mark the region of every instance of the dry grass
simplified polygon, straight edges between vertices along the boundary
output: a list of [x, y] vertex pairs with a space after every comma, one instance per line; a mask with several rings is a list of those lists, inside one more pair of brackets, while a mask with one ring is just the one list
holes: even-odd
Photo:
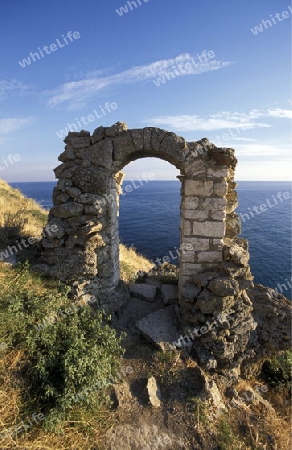
[[26, 197], [17, 189], [13, 188], [3, 180], [0, 180], [0, 227], [2, 228], [0, 238], [5, 244], [10, 243], [4, 241], [10, 238], [7, 233], [9, 227], [17, 227], [19, 224], [19, 231], [22, 235], [27, 236], [40, 237], [42, 229], [47, 219], [48, 212], [41, 207], [35, 200]]
[[149, 261], [148, 259], [141, 255], [136, 252], [135, 248], [132, 247], [128, 248], [122, 244], [120, 244], [120, 263], [121, 279], [127, 282], [134, 281], [135, 275], [139, 270], [147, 272], [152, 268], [154, 264]]

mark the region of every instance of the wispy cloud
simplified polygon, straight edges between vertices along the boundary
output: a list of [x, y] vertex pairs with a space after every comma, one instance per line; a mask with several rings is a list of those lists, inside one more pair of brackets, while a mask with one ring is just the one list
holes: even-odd
[[[183, 53], [174, 58], [164, 60], [160, 60], [146, 65], [135, 66], [119, 73], [107, 76], [96, 76], [73, 82], [68, 82], [47, 93], [50, 97], [48, 101], [48, 105], [53, 107], [61, 105], [65, 105], [70, 109], [76, 109], [85, 105], [85, 100], [90, 97], [91, 98], [102, 90], [114, 85], [134, 84], [153, 80], [165, 74], [165, 72], [173, 70], [172, 68], [192, 61], [193, 56], [188, 53]], [[217, 70], [227, 67], [233, 63], [226, 61], [222, 61], [212, 60], [202, 64], [193, 65], [191, 70], [185, 73], [181, 72], [178, 76], [195, 75], [210, 71]]]
[[31, 87], [15, 79], [10, 80], [0, 79], [0, 101], [9, 96], [21, 95], [27, 93], [31, 92]]
[[279, 109], [261, 110], [253, 110], [247, 113], [237, 112], [227, 112], [225, 111], [203, 117], [198, 115], [159, 116], [148, 119], [142, 122], [150, 125], [167, 127], [175, 131], [192, 131], [207, 130], [205, 131], [224, 129], [245, 129], [264, 128], [271, 127], [270, 124], [259, 121], [262, 118], [271, 118], [288, 119], [292, 118], [292, 111], [288, 110], [284, 110], [277, 108]]
[[17, 130], [25, 126], [29, 126], [36, 120], [32, 117], [22, 117], [20, 118], [10, 118], [0, 119], [0, 135], [8, 134]]

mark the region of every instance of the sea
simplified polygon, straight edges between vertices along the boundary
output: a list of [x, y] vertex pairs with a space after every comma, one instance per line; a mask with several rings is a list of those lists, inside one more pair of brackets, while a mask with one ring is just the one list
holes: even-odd
[[[239, 202], [239, 206], [236, 211], [241, 216], [242, 228], [241, 237], [249, 240], [250, 261], [251, 269], [257, 283], [276, 289], [288, 298], [292, 298], [291, 285], [291, 182], [263, 182], [239, 181], [237, 189]], [[164, 256], [168, 256], [172, 264], [178, 264], [178, 253], [180, 238], [179, 226], [180, 206], [180, 181], [150, 181], [146, 182], [134, 180], [123, 182], [123, 190], [124, 194], [120, 196], [120, 212], [119, 219], [120, 241], [128, 246], [133, 246], [140, 253], [154, 262], [159, 262]], [[10, 185], [16, 187], [28, 197], [33, 198], [45, 208], [49, 209], [52, 205], [52, 192], [56, 182], [15, 182]], [[127, 184], [133, 187], [126, 190]]]

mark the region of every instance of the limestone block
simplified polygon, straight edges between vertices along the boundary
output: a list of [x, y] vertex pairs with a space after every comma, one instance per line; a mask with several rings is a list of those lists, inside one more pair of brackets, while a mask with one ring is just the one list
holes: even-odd
[[83, 205], [79, 203], [75, 202], [69, 202], [67, 203], [63, 203], [63, 204], [56, 207], [53, 207], [52, 210], [55, 216], [62, 218], [68, 218], [76, 216], [79, 216], [83, 211]]
[[114, 147], [114, 160], [117, 161], [126, 161], [130, 160], [130, 156], [134, 151], [135, 150], [130, 131], [126, 132], [125, 132], [119, 136], [112, 139]]
[[88, 135], [82, 136], [79, 135], [82, 133], [74, 132], [69, 132], [68, 136], [65, 138], [65, 142], [69, 144], [75, 149], [81, 148], [85, 148], [90, 147], [91, 143], [90, 138], [90, 134], [91, 133], [87, 132], [84, 133], [88, 133]]
[[152, 128], [144, 128], [143, 131], [143, 147], [144, 151], [152, 149], [151, 148], [151, 140]]
[[111, 139], [106, 139], [100, 141], [93, 145], [89, 148], [84, 150], [76, 150], [76, 154], [81, 158], [88, 160], [90, 163], [110, 169], [112, 165], [113, 145]]
[[224, 197], [226, 195], [228, 186], [227, 183], [228, 182], [222, 182], [220, 183], [214, 183], [214, 194], [217, 195], [219, 196], [217, 197]]
[[63, 193], [59, 195], [56, 195], [57, 191], [55, 191], [53, 195], [53, 199], [54, 205], [60, 205], [60, 204], [68, 202], [70, 199], [70, 198], [67, 194], [63, 194]]
[[157, 128], [153, 128], [152, 130], [151, 137], [151, 149], [158, 151], [160, 151], [161, 143], [164, 138], [166, 134], [167, 133], [163, 130]]
[[78, 196], [77, 201], [86, 205], [95, 204], [93, 203], [100, 202], [105, 203], [105, 199], [101, 196], [96, 194], [85, 193]]
[[91, 205], [85, 205], [84, 208], [85, 214], [91, 214], [98, 215], [102, 214], [103, 210], [103, 204], [99, 202], [97, 202]]
[[139, 151], [143, 150], [144, 146], [144, 134], [142, 129], [133, 129], [131, 131], [133, 143], [136, 150]]
[[[192, 246], [192, 250], [195, 251], [200, 251], [209, 250], [209, 244], [210, 246], [209, 239], [203, 239], [190, 237], [186, 237], [184, 240], [184, 244], [189, 244]], [[191, 251], [191, 248], [187, 247], [189, 248], [189, 251]]]
[[225, 231], [225, 223], [221, 222], [213, 222], [207, 221], [205, 222], [194, 222], [193, 229], [193, 235], [196, 236], [216, 237], [221, 238], [219, 237], [224, 237]]
[[139, 320], [136, 324], [137, 327], [144, 336], [157, 345], [163, 350], [173, 349], [173, 342], [177, 341], [181, 334], [180, 326], [179, 321], [179, 310], [177, 305], [171, 305], [148, 315]]
[[105, 128], [103, 126], [99, 126], [101, 127], [96, 128], [93, 133], [91, 139], [91, 143], [94, 144], [97, 142], [98, 142], [104, 138], [105, 136]]
[[224, 210], [226, 206], [227, 201], [226, 198], [211, 197], [211, 198], [204, 199], [200, 199], [199, 204], [199, 209], [208, 210], [216, 210], [214, 211], [220, 210]]
[[208, 263], [218, 262], [222, 261], [222, 250], [221, 252], [217, 251], [210, 251], [208, 252], [199, 252], [198, 255], [198, 262], [210, 262]]
[[54, 169], [55, 176], [56, 178], [60, 178], [62, 174], [66, 169], [70, 167], [68, 164], [69, 163], [64, 163], [62, 164], [61, 164]]
[[208, 217], [209, 213], [208, 211], [198, 210], [185, 210], [183, 213], [183, 217], [186, 219], [196, 220], [199, 221], [206, 220]]
[[180, 254], [180, 262], [187, 262], [194, 263], [195, 259], [195, 252], [193, 251], [185, 251]]
[[161, 143], [161, 150], [169, 156], [169, 161], [175, 164], [179, 163], [177, 162], [185, 161], [185, 155], [187, 154], [188, 150], [188, 149], [186, 145], [186, 141], [182, 138], [177, 136], [173, 133], [166, 132], [163, 140]]
[[185, 276], [190, 275], [195, 275], [201, 271], [202, 269], [202, 264], [183, 263], [182, 262], [180, 269], [181, 269], [181, 273]]
[[224, 166], [220, 166], [216, 165], [213, 167], [208, 168], [207, 173], [207, 175], [211, 176], [214, 178], [224, 178], [228, 176], [228, 169]]
[[185, 197], [183, 200], [183, 209], [186, 210], [194, 210], [198, 207], [199, 203], [199, 198], [193, 197]]
[[205, 173], [206, 169], [205, 162], [202, 160], [191, 160], [187, 163], [186, 168], [186, 174], [188, 177], [197, 175], [203, 173]]
[[51, 219], [44, 228], [43, 233], [47, 238], [52, 238], [61, 239], [64, 235], [65, 233], [63, 224], [62, 220], [58, 219]]
[[216, 220], [223, 221], [226, 217], [226, 212], [222, 210], [218, 210], [220, 211], [211, 211], [210, 214], [210, 218], [214, 220]]
[[183, 234], [184, 236], [188, 236], [192, 235], [192, 222], [185, 220], [183, 220], [183, 226], [182, 231], [183, 229]]
[[213, 181], [203, 181], [185, 180], [184, 185], [184, 192], [186, 196], [192, 196], [194, 195], [198, 197], [209, 197], [212, 195], [213, 191]]
[[66, 194], [68, 194], [71, 198], [76, 199], [76, 197], [77, 197], [81, 194], [81, 190], [75, 187], [66, 187], [65, 190]]
[[74, 149], [71, 147], [65, 146], [67, 147], [64, 152], [59, 155], [58, 160], [65, 163], [66, 162], [71, 160], [75, 160], [76, 156], [75, 157]]
[[82, 191], [87, 193], [98, 194], [103, 195], [101, 194], [106, 194], [109, 181], [108, 173], [104, 169], [98, 168], [84, 168], [80, 167], [75, 170], [72, 174], [72, 181], [76, 187], [78, 187]]

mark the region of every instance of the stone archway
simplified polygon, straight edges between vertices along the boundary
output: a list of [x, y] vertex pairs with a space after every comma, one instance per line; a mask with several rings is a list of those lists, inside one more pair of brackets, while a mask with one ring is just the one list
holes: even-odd
[[[245, 347], [254, 324], [250, 314], [251, 304], [245, 290], [253, 284], [249, 268], [247, 241], [237, 238], [240, 228], [239, 219], [234, 211], [237, 206], [237, 194], [235, 190], [234, 171], [237, 162], [232, 149], [218, 148], [206, 139], [195, 142], [187, 142], [173, 133], [156, 128], [149, 128], [128, 130], [126, 124], [119, 122], [110, 127], [98, 127], [91, 136], [88, 131], [70, 132], [65, 140], [65, 150], [58, 158], [63, 163], [54, 170], [58, 182], [53, 194], [53, 207], [50, 212], [48, 224], [45, 230], [54, 226], [56, 231], [48, 233], [42, 242], [43, 251], [40, 260], [42, 270], [53, 276], [82, 285], [82, 292], [99, 299], [101, 291], [106, 293], [105, 300], [99, 304], [111, 313], [120, 305], [117, 300], [110, 300], [119, 283], [119, 240], [118, 221], [119, 195], [123, 176], [121, 171], [126, 164], [139, 158], [156, 157], [167, 161], [180, 170], [181, 194], [180, 245], [188, 251], [181, 252], [179, 264], [179, 301], [184, 329], [204, 324], [220, 315], [226, 317], [235, 311], [239, 318], [227, 327], [225, 322], [216, 323], [216, 328], [221, 344], [216, 341], [205, 343], [203, 338], [198, 340], [197, 350], [202, 347], [201, 358], [208, 360], [211, 368], [214, 358], [223, 362], [226, 358], [233, 359], [235, 354], [240, 354]], [[238, 324], [245, 321], [244, 336], [239, 346], [236, 335], [239, 331]], [[233, 326], [236, 331], [231, 332]]]

